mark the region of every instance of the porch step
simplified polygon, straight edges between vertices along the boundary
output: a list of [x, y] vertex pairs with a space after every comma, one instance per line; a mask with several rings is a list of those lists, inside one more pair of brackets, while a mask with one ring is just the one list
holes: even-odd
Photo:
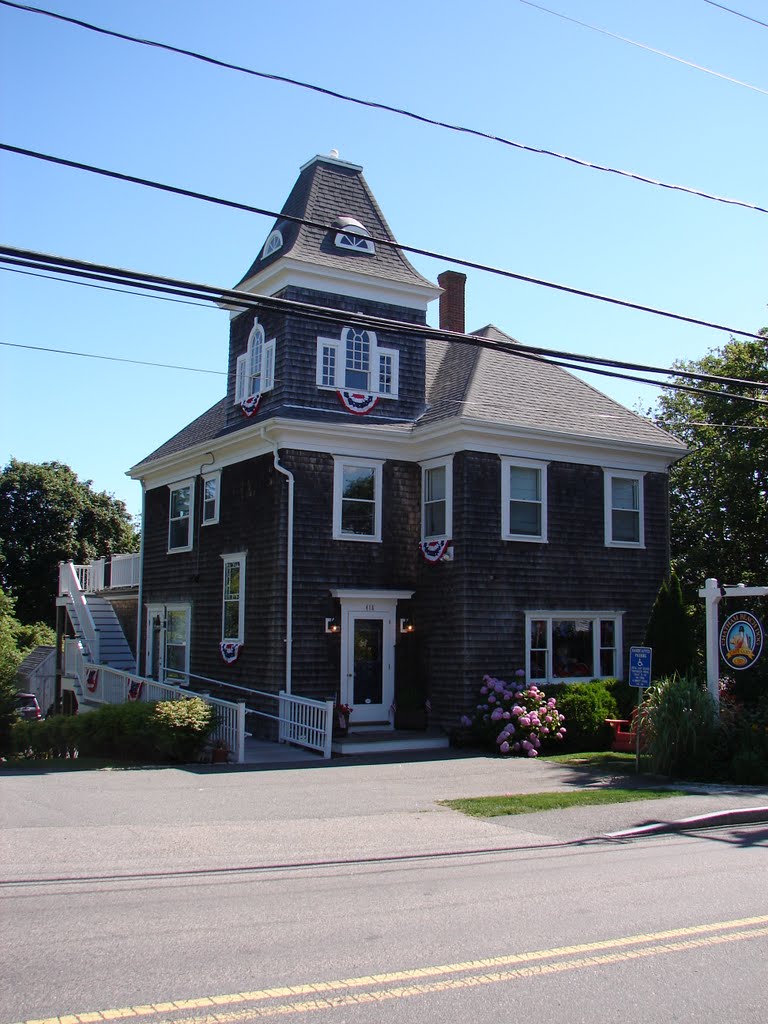
[[358, 727], [345, 737], [334, 738], [332, 742], [332, 752], [340, 755], [385, 753], [392, 752], [443, 749], [447, 749], [450, 745], [449, 737], [438, 730], [417, 731], [399, 730], [363, 730]]

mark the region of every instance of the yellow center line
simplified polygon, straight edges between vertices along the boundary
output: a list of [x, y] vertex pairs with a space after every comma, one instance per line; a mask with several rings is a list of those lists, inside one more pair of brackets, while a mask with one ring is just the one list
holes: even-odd
[[[768, 915], [619, 937], [592, 942], [494, 957], [364, 976], [140, 1005], [28, 1020], [19, 1024], [88, 1024], [168, 1014], [181, 1010], [226, 1008], [234, 1005], [303, 996], [320, 996], [327, 993], [329, 997], [267, 1007], [253, 1007], [247, 1010], [218, 1012], [187, 1018], [173, 1018], [173, 1024], [229, 1024], [255, 1017], [304, 1012], [357, 1003], [366, 1003], [542, 975], [714, 945], [768, 935], [768, 921]], [[383, 989], [375, 992], [353, 992], [354, 989], [396, 985], [403, 982], [412, 982], [409, 986]], [[461, 978], [440, 977], [471, 971], [487, 971], [492, 972]], [[546, 965], [539, 962], [557, 957], [574, 957]], [[523, 965], [510, 970], [497, 970], [511, 965]], [[640, 950], [627, 947], [651, 944]], [[435, 982], [424, 979], [441, 978]]]

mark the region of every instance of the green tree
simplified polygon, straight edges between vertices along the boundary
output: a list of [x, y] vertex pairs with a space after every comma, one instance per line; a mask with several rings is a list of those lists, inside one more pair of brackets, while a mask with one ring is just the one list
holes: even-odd
[[57, 462], [34, 464], [11, 460], [0, 473], [0, 586], [16, 601], [16, 614], [22, 622], [44, 621], [53, 624], [58, 580], [58, 562], [71, 559], [81, 564], [101, 555], [137, 550], [138, 534], [123, 502], [104, 492], [93, 491], [90, 481], [81, 481], [69, 467]]
[[677, 673], [684, 676], [693, 666], [695, 651], [692, 621], [685, 606], [680, 582], [674, 570], [668, 579], [663, 581], [652, 610], [646, 633], [645, 644], [653, 648], [652, 670], [654, 679], [658, 679]]
[[16, 691], [15, 675], [18, 666], [26, 655], [37, 646], [43, 644], [55, 645], [55, 633], [51, 628], [40, 622], [30, 625], [24, 625], [15, 618], [14, 600], [0, 589], [0, 754], [8, 752], [10, 741], [10, 728], [16, 716]]
[[[711, 382], [695, 384], [704, 394], [664, 389], [651, 416], [657, 424], [686, 443], [692, 452], [673, 467], [670, 474], [671, 556], [689, 603], [708, 576], [730, 584], [742, 582], [763, 585], [768, 576], [768, 404], [754, 404], [729, 397], [736, 393], [768, 402], [768, 391], [748, 385], [736, 386]], [[768, 384], [768, 329], [761, 330], [762, 340], [732, 340], [697, 361], [675, 363], [675, 368], [728, 376]], [[674, 383], [692, 384], [680, 378]]]

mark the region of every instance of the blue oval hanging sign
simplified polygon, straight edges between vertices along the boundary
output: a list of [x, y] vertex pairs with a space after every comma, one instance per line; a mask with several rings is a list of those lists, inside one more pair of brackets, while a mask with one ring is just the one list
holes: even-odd
[[764, 640], [764, 632], [760, 621], [751, 613], [742, 611], [733, 614], [726, 619], [720, 630], [720, 651], [723, 659], [732, 669], [743, 670], [753, 666], [762, 652]]

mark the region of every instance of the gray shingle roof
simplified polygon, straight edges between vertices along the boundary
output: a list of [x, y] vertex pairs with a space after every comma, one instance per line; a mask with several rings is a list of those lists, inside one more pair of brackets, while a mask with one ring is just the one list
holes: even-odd
[[[395, 241], [394, 237], [362, 173], [362, 168], [331, 157], [318, 156], [303, 167], [281, 213], [331, 225], [341, 217], [350, 217], [360, 222], [372, 236]], [[277, 227], [283, 236], [283, 247], [262, 260], [259, 254], [238, 286], [285, 256], [319, 266], [353, 272], [398, 282], [435, 288], [435, 284], [419, 274], [400, 251], [385, 245], [376, 245], [375, 255], [338, 248], [335, 244], [336, 231], [309, 227], [278, 218], [265, 238]]]
[[[605, 441], [630, 441], [668, 448], [684, 453], [686, 447], [668, 434], [564, 369], [544, 359], [535, 359], [519, 354], [479, 349], [453, 342], [427, 342], [427, 390], [428, 410], [419, 422], [425, 424], [460, 416], [505, 427], [519, 427]], [[472, 333], [487, 340], [516, 343], [514, 339], [491, 324]]]

